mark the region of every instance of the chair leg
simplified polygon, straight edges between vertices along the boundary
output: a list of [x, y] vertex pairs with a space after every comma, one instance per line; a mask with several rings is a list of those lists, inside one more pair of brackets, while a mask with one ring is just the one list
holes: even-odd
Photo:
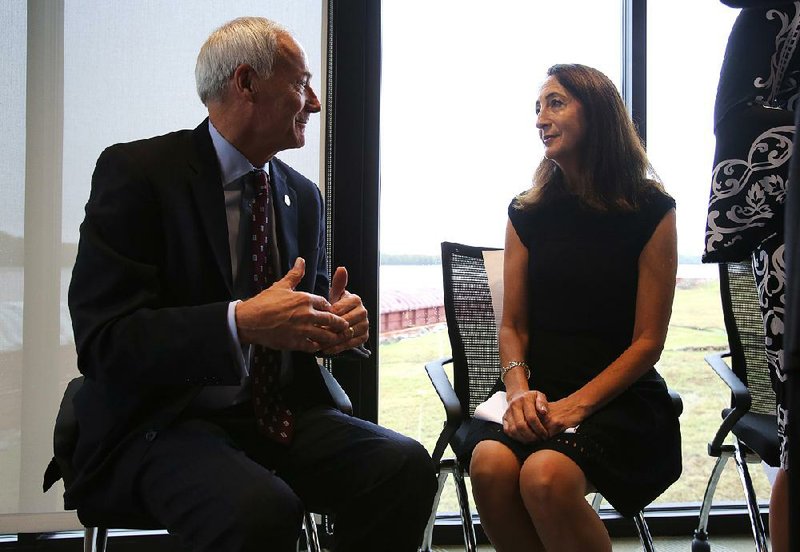
[[330, 538], [334, 533], [334, 516], [331, 514], [324, 514], [320, 517], [322, 517], [322, 526], [326, 535]]
[[107, 540], [107, 529], [100, 527], [84, 527], [84, 552], [105, 552]]
[[746, 495], [748, 509], [754, 540], [756, 547], [756, 552], [767, 552], [768, 550], [764, 525], [762, 521], [757, 500], [750, 476], [746, 464], [746, 460], [737, 439], [735, 445], [735, 460], [739, 473], [740, 479]]
[[591, 505], [594, 511], [599, 513], [599, 510], [603, 499], [602, 495], [598, 492], [595, 492], [591, 502]]
[[305, 534], [308, 552], [321, 552], [321, 548], [318, 536], [316, 523], [313, 515], [311, 512], [305, 511], [303, 525]]
[[655, 552], [655, 546], [650, 532], [642, 511], [640, 511], [635, 515], [633, 519], [637, 529], [642, 546], [643, 552]]
[[691, 548], [691, 552], [710, 552], [710, 545], [708, 541], [708, 521], [714, 495], [717, 485], [728, 459], [732, 456], [732, 451], [724, 449], [716, 461], [707, 485], [700, 511], [698, 527], [694, 533]]
[[465, 544], [465, 548], [467, 552], [477, 552], [475, 529], [472, 522], [472, 517], [467, 489], [465, 484], [464, 473], [456, 460], [453, 473], [458, 498]]
[[420, 552], [431, 552], [432, 540], [432, 536], [435, 524], [438, 507], [441, 497], [448, 475], [453, 471], [453, 463], [445, 460], [440, 462], [437, 477], [438, 488], [433, 501], [431, 514], [424, 532], [422, 544], [420, 548]]

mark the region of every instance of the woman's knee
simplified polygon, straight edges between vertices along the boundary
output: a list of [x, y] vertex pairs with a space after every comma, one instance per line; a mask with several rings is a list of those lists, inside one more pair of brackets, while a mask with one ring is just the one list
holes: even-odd
[[583, 500], [586, 493], [587, 481], [581, 469], [569, 458], [559, 453], [552, 451], [541, 451], [530, 456], [522, 466], [519, 485], [521, 494], [526, 505], [531, 509], [557, 510], [561, 506], [568, 507], [576, 500]]
[[518, 484], [520, 468], [520, 464], [515, 454], [506, 446], [499, 442], [486, 440], [478, 443], [473, 452], [469, 469], [470, 477], [473, 483], [473, 487], [500, 488], [509, 486], [516, 488]]

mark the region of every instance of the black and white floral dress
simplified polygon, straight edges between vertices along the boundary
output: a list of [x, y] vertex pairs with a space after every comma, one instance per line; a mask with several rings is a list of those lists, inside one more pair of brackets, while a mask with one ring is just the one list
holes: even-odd
[[735, 22], [728, 41], [715, 103], [715, 124], [716, 148], [707, 219], [704, 262], [732, 262], [752, 258], [766, 334], [765, 345], [777, 401], [782, 466], [788, 470], [786, 430], [785, 372], [783, 358], [783, 322], [785, 306], [785, 278], [783, 217], [792, 147], [795, 135], [794, 113], [800, 94], [800, 56], [797, 46], [800, 35], [800, 1], [782, 2], [759, 0], [722, 0], [725, 5], [743, 8]]

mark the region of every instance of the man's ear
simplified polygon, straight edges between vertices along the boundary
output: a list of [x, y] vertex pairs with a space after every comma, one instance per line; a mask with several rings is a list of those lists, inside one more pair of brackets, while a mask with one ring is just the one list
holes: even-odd
[[256, 87], [255, 82], [258, 76], [255, 70], [248, 64], [239, 64], [236, 68], [231, 79], [232, 88], [236, 93], [238, 95], [244, 95], [250, 97], [256, 93]]

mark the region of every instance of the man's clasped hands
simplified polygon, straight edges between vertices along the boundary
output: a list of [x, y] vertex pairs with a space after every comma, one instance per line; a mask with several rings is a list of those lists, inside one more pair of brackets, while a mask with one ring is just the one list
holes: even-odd
[[363, 345], [369, 337], [369, 323], [366, 309], [359, 296], [346, 291], [348, 276], [345, 267], [338, 267], [333, 276], [330, 289], [330, 301], [321, 296], [295, 290], [305, 274], [305, 260], [298, 256], [292, 269], [281, 279], [257, 295], [236, 305], [236, 323], [241, 343], [262, 345], [277, 350], [292, 350], [333, 355]]

